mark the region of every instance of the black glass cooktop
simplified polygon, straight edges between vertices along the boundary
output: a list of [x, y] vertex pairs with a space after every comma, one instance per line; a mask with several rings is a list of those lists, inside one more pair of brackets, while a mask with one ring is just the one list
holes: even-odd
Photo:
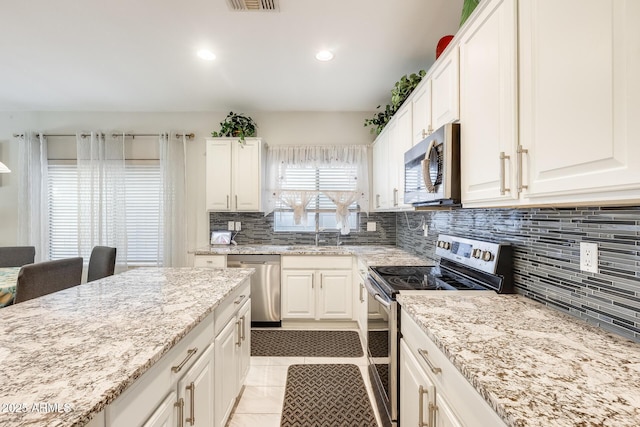
[[370, 267], [372, 272], [371, 277], [376, 284], [390, 297], [394, 297], [399, 292], [405, 290], [486, 290], [488, 289], [469, 279], [457, 274], [453, 271], [436, 266], [391, 266], [389, 267]]

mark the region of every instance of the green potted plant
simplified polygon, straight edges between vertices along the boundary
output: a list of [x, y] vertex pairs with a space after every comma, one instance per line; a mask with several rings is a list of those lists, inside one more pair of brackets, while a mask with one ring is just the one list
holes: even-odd
[[252, 118], [241, 113], [238, 114], [229, 111], [229, 113], [221, 123], [220, 121], [220, 130], [212, 132], [212, 137], [239, 137], [239, 143], [244, 144], [245, 142], [245, 137], [252, 137], [256, 136], [256, 130], [257, 126]]
[[[364, 126], [373, 126], [371, 129], [371, 133], [379, 134], [408, 97], [426, 74], [426, 70], [421, 70], [417, 73], [413, 73], [408, 76], [406, 75], [402, 77], [399, 81], [395, 83], [394, 87], [391, 92], [391, 104], [387, 104], [384, 110], [376, 113], [372, 119], [365, 119]], [[380, 109], [379, 105], [376, 109]]]

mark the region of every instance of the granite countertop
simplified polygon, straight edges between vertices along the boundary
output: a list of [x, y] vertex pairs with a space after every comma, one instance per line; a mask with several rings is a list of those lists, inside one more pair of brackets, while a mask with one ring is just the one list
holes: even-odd
[[357, 256], [359, 260], [370, 266], [427, 265], [433, 265], [434, 261], [427, 258], [423, 258], [395, 246], [368, 246], [364, 245], [352, 246], [335, 246], [289, 245], [212, 245], [192, 251], [195, 255], [221, 255], [240, 254], [244, 255], [257, 254], [302, 255], [334, 255]]
[[406, 312], [412, 317], [502, 418], [508, 426], [604, 426], [619, 427], [640, 425], [640, 345], [519, 295], [499, 295], [492, 293], [460, 293], [430, 292], [419, 295], [401, 294], [398, 300]]
[[[224, 298], [253, 273], [253, 269], [140, 268], [15, 305], [0, 309], [0, 363], [5, 373], [0, 389], [0, 426], [77, 426], [85, 424], [145, 372], [212, 311]], [[59, 412], [34, 412], [34, 405], [58, 405]]]

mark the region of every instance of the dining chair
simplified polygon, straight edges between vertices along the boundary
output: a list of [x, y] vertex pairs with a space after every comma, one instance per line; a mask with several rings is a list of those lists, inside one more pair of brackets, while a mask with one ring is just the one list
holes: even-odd
[[95, 246], [91, 253], [88, 267], [87, 282], [89, 282], [113, 275], [114, 273], [117, 248], [102, 246]]
[[41, 262], [33, 264], [24, 265], [19, 272], [16, 287], [16, 292], [14, 303], [18, 303], [42, 296], [81, 284], [83, 264], [83, 257], [77, 257], [58, 260]]
[[17, 246], [15, 247], [0, 247], [0, 267], [20, 267], [26, 264], [30, 264], [34, 263], [35, 255], [35, 246]]

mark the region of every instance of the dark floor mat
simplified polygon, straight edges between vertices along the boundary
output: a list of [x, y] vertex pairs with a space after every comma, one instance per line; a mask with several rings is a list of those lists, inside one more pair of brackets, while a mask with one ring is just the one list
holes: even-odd
[[377, 427], [375, 417], [360, 370], [357, 366], [350, 364], [324, 364], [320, 365], [291, 365], [288, 370], [281, 422], [281, 427], [327, 427], [344, 426]]
[[388, 337], [389, 333], [386, 329], [382, 331], [368, 331], [368, 343], [369, 351], [372, 357], [388, 357], [389, 353], [388, 342]]
[[290, 357], [363, 357], [362, 347], [358, 332], [354, 331], [330, 331], [308, 330], [267, 330], [258, 329], [252, 330], [251, 341], [251, 356]]

